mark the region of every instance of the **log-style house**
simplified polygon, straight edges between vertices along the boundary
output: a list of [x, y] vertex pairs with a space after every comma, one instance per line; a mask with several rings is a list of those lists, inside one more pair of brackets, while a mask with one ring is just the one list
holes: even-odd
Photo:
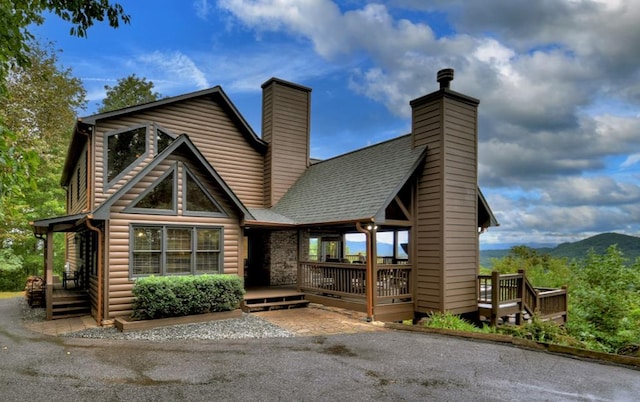
[[[449, 89], [454, 70], [438, 72], [439, 90], [412, 101], [412, 131], [406, 135], [323, 161], [310, 159], [310, 88], [273, 78], [262, 84], [262, 135], [256, 134], [220, 87], [213, 88], [79, 119], [72, 137], [61, 180], [67, 195], [67, 215], [32, 222], [34, 233], [45, 240], [45, 274], [48, 318], [64, 317], [77, 311], [71, 298], [57, 297], [53, 274], [53, 232], [67, 232], [65, 282], [75, 278], [75, 289], [85, 295], [83, 307], [102, 325], [111, 324], [115, 318], [132, 313], [132, 288], [137, 278], [149, 275], [195, 275], [207, 273], [235, 274], [244, 278], [246, 288], [290, 285], [307, 300], [362, 311], [371, 319], [397, 321], [436, 311], [471, 313], [478, 311], [479, 234], [497, 222], [477, 186], [477, 114], [478, 100]], [[349, 236], [362, 238], [367, 249], [359, 255], [350, 255], [345, 244]], [[393, 251], [380, 254], [377, 239], [384, 236], [393, 240]]]

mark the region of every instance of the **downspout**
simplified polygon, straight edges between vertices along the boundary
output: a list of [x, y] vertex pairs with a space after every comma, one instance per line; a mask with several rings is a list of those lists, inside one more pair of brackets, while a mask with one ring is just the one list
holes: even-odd
[[90, 220], [93, 216], [88, 214], [87, 218], [86, 223], [87, 228], [97, 233], [98, 238], [97, 245], [98, 243], [97, 258], [97, 275], [98, 279], [97, 300], [97, 321], [98, 325], [102, 326], [102, 303], [103, 305], [102, 297], [103, 275], [103, 231], [91, 224]]
[[367, 321], [373, 321], [374, 317], [373, 295], [374, 291], [374, 278], [373, 269], [374, 267], [372, 250], [373, 250], [370, 231], [362, 227], [360, 222], [356, 222], [356, 227], [357, 231], [365, 234], [366, 240], [366, 252], [367, 256], [366, 263], [366, 273], [365, 278], [366, 284], [365, 288], [366, 294], [366, 307]]

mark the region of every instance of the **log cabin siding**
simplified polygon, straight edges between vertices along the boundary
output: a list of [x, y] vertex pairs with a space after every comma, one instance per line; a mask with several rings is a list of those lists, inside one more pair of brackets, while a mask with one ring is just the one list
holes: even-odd
[[[111, 119], [97, 121], [95, 143], [96, 176], [94, 183], [96, 195], [95, 207], [104, 201], [143, 168], [157, 154], [155, 137], [157, 128], [168, 130], [171, 134], [178, 135], [185, 133], [241, 201], [247, 207], [263, 207], [263, 155], [253, 147], [242, 134], [223, 108], [218, 102], [210, 97], [205, 96], [139, 111], [132, 114]], [[143, 124], [149, 125], [149, 149], [145, 159], [110, 188], [105, 189], [104, 174], [104, 136], [112, 131]]]
[[310, 95], [310, 89], [277, 80], [271, 80], [263, 85], [263, 124], [262, 128], [263, 138], [269, 145], [265, 156], [264, 173], [264, 205], [268, 208], [276, 204], [280, 199], [305, 171], [309, 165]]
[[450, 96], [442, 90], [412, 102], [412, 126], [414, 146], [426, 144], [428, 148], [426, 161], [417, 183], [415, 227], [416, 311], [423, 313], [447, 310], [457, 314], [477, 310], [476, 282], [478, 265], [477, 196], [477, 107]]
[[[184, 226], [220, 227], [223, 229], [222, 250], [222, 265], [224, 273], [243, 275], [241, 262], [242, 250], [242, 229], [239, 222], [240, 218], [235, 206], [227, 199], [222, 190], [208, 179], [204, 172], [183, 156], [167, 158], [117, 201], [112, 205], [109, 225], [107, 247], [106, 251], [108, 268], [106, 286], [108, 306], [105, 316], [110, 319], [131, 314], [133, 300], [132, 289], [135, 282], [131, 277], [129, 264], [130, 250], [130, 228], [132, 224], [169, 225]], [[179, 181], [177, 203], [177, 216], [123, 212], [127, 206], [157, 179], [177, 164]], [[228, 216], [222, 217], [196, 216], [185, 216], [182, 194], [183, 180], [186, 165], [188, 168], [224, 210]]]

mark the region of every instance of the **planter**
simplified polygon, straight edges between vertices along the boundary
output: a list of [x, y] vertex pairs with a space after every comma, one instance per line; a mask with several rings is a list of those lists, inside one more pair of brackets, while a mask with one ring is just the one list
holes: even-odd
[[130, 321], [125, 318], [115, 318], [115, 325], [120, 332], [152, 329], [156, 328], [194, 323], [198, 323], [219, 320], [238, 318], [242, 317], [242, 311], [239, 309], [229, 311], [208, 313], [202, 314], [147, 320], [140, 320]]

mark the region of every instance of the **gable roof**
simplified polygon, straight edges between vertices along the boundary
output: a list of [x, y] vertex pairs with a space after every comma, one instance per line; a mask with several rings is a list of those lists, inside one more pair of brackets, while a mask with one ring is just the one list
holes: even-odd
[[90, 131], [90, 126], [95, 125], [98, 121], [113, 118], [117, 118], [149, 109], [200, 97], [209, 97], [213, 100], [218, 102], [227, 113], [230, 118], [236, 125], [243, 136], [256, 150], [264, 154], [267, 149], [267, 143], [260, 138], [253, 130], [220, 86], [216, 86], [208, 89], [193, 92], [177, 96], [164, 98], [159, 100], [116, 110], [92, 115], [84, 117], [78, 119], [74, 128], [72, 140], [69, 146], [62, 175], [61, 182], [63, 186], [67, 185], [71, 174], [70, 170], [76, 160], [75, 156], [82, 148], [87, 138], [87, 132]]
[[254, 219], [252, 215], [222, 178], [210, 164], [185, 133], [177, 137], [165, 150], [159, 154], [137, 174], [100, 205], [92, 214], [92, 219], [99, 219], [104, 220], [109, 218], [111, 206], [125, 194], [131, 190], [139, 181], [154, 169], [169, 156], [181, 148], [187, 150], [193, 157], [190, 161], [199, 163], [221, 188], [223, 192], [240, 211], [245, 215], [245, 219]]
[[252, 210], [255, 216], [268, 219], [274, 223], [299, 225], [344, 222], [381, 220], [386, 208], [423, 161], [426, 155], [426, 146], [412, 148], [410, 134], [311, 165], [275, 206], [270, 210]]

